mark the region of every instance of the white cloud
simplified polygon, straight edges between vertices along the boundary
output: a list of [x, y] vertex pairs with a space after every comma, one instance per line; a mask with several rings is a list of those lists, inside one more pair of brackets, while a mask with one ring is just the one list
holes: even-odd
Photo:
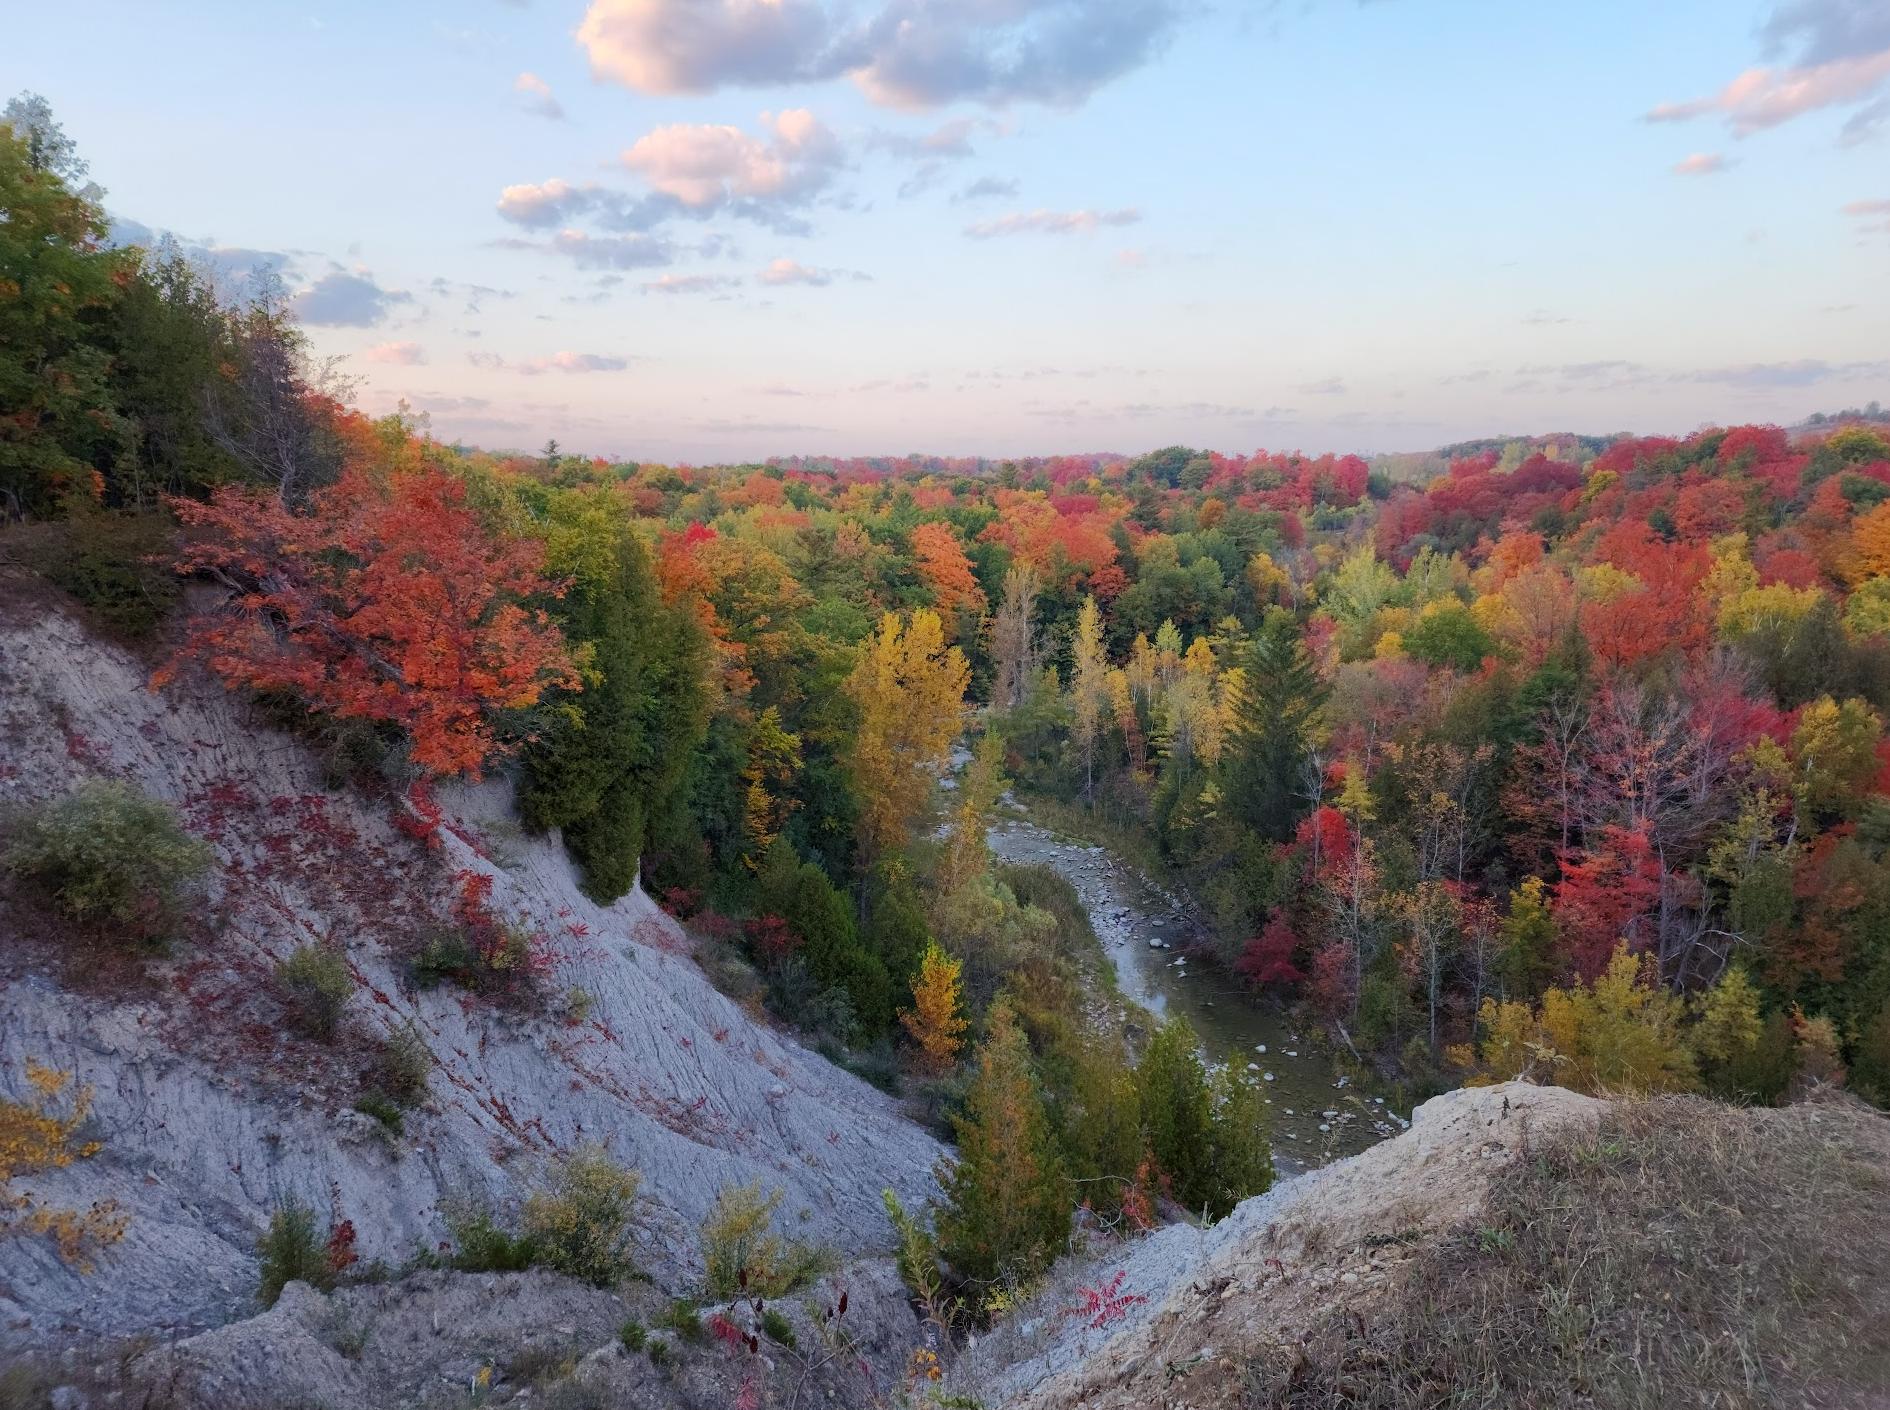
[[1141, 213], [1136, 207], [1102, 211], [1091, 210], [1055, 211], [1045, 209], [1011, 214], [966, 226], [964, 233], [972, 238], [983, 239], [1029, 233], [1062, 234], [1089, 233], [1106, 226], [1125, 226], [1140, 222]]
[[585, 374], [595, 372], [621, 371], [629, 366], [629, 360], [623, 357], [568, 351], [559, 351], [551, 355], [516, 364], [516, 370], [525, 375], [538, 375], [549, 372], [572, 374]]
[[668, 274], [642, 284], [642, 292], [672, 295], [697, 294], [713, 294], [740, 285], [741, 279], [730, 276], [700, 275], [680, 275]]
[[1727, 169], [1728, 164], [1722, 155], [1715, 153], [1692, 153], [1672, 167], [1673, 173], [1678, 175], [1697, 176], [1721, 173]]
[[841, 0], [594, 0], [576, 32], [595, 76], [651, 94], [707, 93], [726, 86], [775, 86], [851, 76], [871, 100], [889, 106], [918, 109], [966, 99], [1000, 105], [1025, 99], [1067, 107], [1156, 56], [1178, 23], [1184, 8], [1173, 0], [976, 0], [972, 3], [940, 3], [936, 0], [882, 0], [867, 8]]
[[764, 113], [760, 119], [768, 135], [760, 138], [733, 126], [717, 124], [673, 124], [652, 130], [621, 154], [621, 162], [657, 191], [696, 211], [712, 210], [737, 201], [794, 203], [808, 199], [830, 181], [841, 160], [841, 146], [831, 131], [806, 109], [790, 109], [777, 115]]

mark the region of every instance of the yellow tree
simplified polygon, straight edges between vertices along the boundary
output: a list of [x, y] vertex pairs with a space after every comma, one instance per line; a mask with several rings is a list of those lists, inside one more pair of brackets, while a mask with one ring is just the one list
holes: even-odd
[[1072, 640], [1071, 700], [1073, 713], [1072, 737], [1082, 758], [1085, 771], [1085, 797], [1093, 802], [1095, 758], [1100, 737], [1104, 710], [1109, 705], [1108, 665], [1103, 644], [1100, 613], [1093, 596], [1086, 596], [1080, 609]]
[[960, 648], [945, 646], [939, 614], [929, 609], [915, 609], [908, 625], [889, 612], [863, 647], [847, 687], [861, 714], [850, 752], [851, 771], [861, 800], [860, 841], [868, 863], [902, 846], [961, 727], [969, 668]]
[[919, 1048], [921, 1066], [934, 1076], [948, 1072], [961, 1048], [967, 1023], [961, 1012], [961, 965], [934, 941], [928, 944], [912, 986], [913, 1008], [900, 1011], [900, 1020]]
[[783, 729], [778, 708], [770, 705], [756, 721], [749, 742], [748, 763], [742, 774], [745, 781], [745, 823], [753, 849], [742, 858], [751, 871], [759, 868], [759, 860], [775, 842], [796, 802], [778, 791], [790, 782], [801, 769], [801, 736]]

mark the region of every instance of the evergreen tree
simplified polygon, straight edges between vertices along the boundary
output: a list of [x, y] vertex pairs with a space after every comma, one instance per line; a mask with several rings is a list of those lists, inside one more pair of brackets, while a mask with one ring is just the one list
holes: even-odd
[[1318, 726], [1326, 692], [1290, 613], [1272, 608], [1250, 643], [1230, 732], [1222, 754], [1222, 795], [1228, 810], [1238, 822], [1261, 837], [1278, 842], [1290, 841], [1302, 810], [1302, 770]]
[[966, 1114], [956, 1120], [959, 1149], [957, 1162], [941, 1174], [948, 1202], [938, 1218], [941, 1251], [959, 1275], [983, 1285], [1014, 1284], [1034, 1278], [1064, 1249], [1070, 1233], [1071, 1208], [1063, 1166], [1032, 1068], [1027, 1040], [1007, 999], [1001, 998], [991, 1007], [977, 1074], [968, 1093]]

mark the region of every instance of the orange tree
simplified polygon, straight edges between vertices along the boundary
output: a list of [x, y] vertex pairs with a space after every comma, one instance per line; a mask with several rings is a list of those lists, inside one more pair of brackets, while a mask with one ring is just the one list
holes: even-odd
[[496, 535], [467, 507], [464, 484], [435, 465], [423, 464], [378, 477], [357, 464], [298, 513], [266, 493], [228, 487], [205, 502], [172, 500], [174, 512], [194, 533], [177, 567], [206, 575], [234, 589], [223, 609], [197, 618], [184, 647], [158, 677], [161, 685], [183, 660], [198, 660], [227, 685], [294, 693], [314, 712], [399, 727], [409, 741], [413, 766], [432, 776], [473, 775], [501, 748], [500, 716], [535, 705], [550, 687], [576, 689], [580, 681], [557, 627], [531, 601], [560, 591], [544, 577], [539, 543]]

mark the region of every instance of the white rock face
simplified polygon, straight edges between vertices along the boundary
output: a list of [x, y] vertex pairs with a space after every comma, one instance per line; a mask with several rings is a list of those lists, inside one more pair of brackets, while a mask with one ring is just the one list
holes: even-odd
[[[325, 788], [315, 758], [212, 684], [147, 691], [148, 665], [92, 639], [69, 618], [0, 612], [0, 806], [61, 794], [90, 774], [119, 777], [175, 804], [219, 853], [210, 915], [170, 953], [100, 975], [16, 933], [27, 910], [0, 908], [0, 1091], [22, 1096], [28, 1057], [71, 1071], [96, 1090], [93, 1130], [103, 1153], [33, 1182], [45, 1200], [69, 1205], [114, 1198], [132, 1214], [128, 1236], [81, 1279], [40, 1240], [0, 1239], [0, 1348], [51, 1345], [84, 1333], [178, 1333], [254, 1312], [255, 1239], [286, 1196], [355, 1225], [360, 1256], [397, 1262], [444, 1237], [440, 1203], [452, 1196], [516, 1202], [557, 1154], [597, 1141], [643, 1173], [638, 1262], [661, 1285], [681, 1288], [699, 1268], [694, 1231], [722, 1187], [753, 1180], [782, 1191], [785, 1231], [857, 1255], [890, 1245], [879, 1191], [892, 1186], [911, 1205], [930, 1197], [942, 1148], [874, 1089], [773, 1030], [714, 989], [690, 957], [690, 940], [640, 891], [607, 908], [586, 901], [556, 839], [521, 836], [503, 782], [441, 791], [445, 817], [434, 852], [392, 827], [389, 803]], [[490, 878], [492, 911], [544, 933], [558, 953], [550, 991], [581, 987], [592, 1000], [584, 1021], [516, 1014], [450, 986], [412, 990], [406, 960], [426, 926], [446, 920], [458, 874]], [[302, 943], [340, 943], [358, 980], [335, 1043], [323, 1045], [288, 1033], [271, 979], [275, 963]], [[411, 1020], [436, 1060], [426, 1102], [395, 1140], [353, 1109], [376, 1039]]]
[[[1050, 1407], [1144, 1407], [1162, 1402], [1163, 1367], [1270, 1336], [1291, 1342], [1303, 1290], [1343, 1279], [1348, 1270], [1333, 1261], [1373, 1237], [1453, 1227], [1480, 1210], [1491, 1175], [1537, 1139], [1561, 1128], [1595, 1121], [1607, 1103], [1569, 1091], [1515, 1082], [1449, 1092], [1417, 1107], [1410, 1131], [1357, 1155], [1282, 1181], [1272, 1191], [1240, 1203], [1228, 1218], [1206, 1230], [1178, 1223], [1057, 1268], [1048, 1289], [965, 1355], [951, 1373], [950, 1388], [1011, 1410], [1046, 1410]], [[1119, 1272], [1119, 1293], [1130, 1300], [1104, 1328], [1085, 1326], [1079, 1318], [1038, 1315], [1082, 1302], [1081, 1287], [1104, 1287]]]

